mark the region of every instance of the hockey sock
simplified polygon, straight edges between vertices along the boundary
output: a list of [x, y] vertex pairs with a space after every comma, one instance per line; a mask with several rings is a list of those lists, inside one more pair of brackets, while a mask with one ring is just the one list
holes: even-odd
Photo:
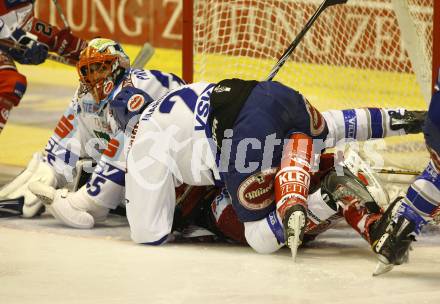
[[356, 231], [366, 240], [371, 244], [370, 233], [369, 234], [371, 225], [381, 218], [382, 213], [370, 213], [366, 206], [356, 198], [348, 196], [340, 199], [346, 201], [349, 205], [344, 205], [342, 211], [344, 217], [347, 223]]
[[295, 205], [302, 205], [306, 211], [307, 207], [306, 201], [309, 193], [311, 160], [312, 148], [312, 139], [308, 136], [302, 133], [295, 133], [290, 138], [290, 140], [283, 152], [280, 169], [275, 178], [275, 200], [277, 204], [277, 210], [281, 218], [283, 219], [287, 210]]
[[334, 147], [340, 140], [356, 140], [363, 141], [375, 138], [381, 138], [406, 134], [404, 126], [396, 125], [392, 125], [393, 117], [403, 117], [406, 111], [405, 109], [393, 109], [371, 108], [360, 108], [358, 109], [334, 110], [326, 111], [322, 113], [327, 123], [329, 130], [328, 140], [326, 142], [326, 147]]
[[438, 176], [439, 173], [431, 161], [422, 174], [411, 184], [403, 201], [404, 204], [410, 208], [426, 221], [433, 219], [438, 219], [440, 211], [440, 179]]

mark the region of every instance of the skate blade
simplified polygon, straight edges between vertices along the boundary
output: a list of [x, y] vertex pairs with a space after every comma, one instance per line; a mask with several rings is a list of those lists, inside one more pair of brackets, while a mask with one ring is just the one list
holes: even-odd
[[292, 258], [294, 262], [296, 262], [297, 250], [298, 248], [301, 244], [302, 243], [300, 239], [301, 232], [302, 226], [303, 226], [305, 221], [304, 214], [305, 213], [299, 212], [294, 212], [291, 216], [289, 220], [289, 224], [288, 225], [290, 229], [294, 231], [294, 235], [289, 236], [288, 239], [288, 243], [290, 246]]
[[374, 272], [373, 271], [373, 276], [378, 276], [388, 272], [392, 270], [394, 266], [394, 264], [385, 263], [381, 261], [379, 261], [376, 266], [376, 268]]

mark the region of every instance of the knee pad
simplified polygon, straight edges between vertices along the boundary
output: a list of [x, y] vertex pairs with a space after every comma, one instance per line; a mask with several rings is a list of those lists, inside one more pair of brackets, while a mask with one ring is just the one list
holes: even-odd
[[2, 80], [0, 83], [0, 100], [4, 100], [12, 104], [12, 106], [17, 106], [22, 98], [26, 90], [27, 86], [27, 82], [26, 77], [15, 70], [9, 69], [0, 70], [0, 77]]

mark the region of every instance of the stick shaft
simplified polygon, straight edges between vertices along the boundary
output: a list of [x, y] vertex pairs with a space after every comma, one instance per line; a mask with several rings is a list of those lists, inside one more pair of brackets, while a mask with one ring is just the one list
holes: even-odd
[[[67, 65], [74, 66], [76, 65], [76, 61], [62, 56], [50, 53], [49, 53], [47, 57], [50, 60], [65, 64]], [[26, 46], [20, 44], [12, 40], [6, 39], [0, 39], [0, 45], [1, 45], [18, 50], [23, 51], [27, 50]]]
[[272, 69], [269, 75], [265, 80], [270, 82], [274, 78], [280, 69], [296, 48], [302, 40], [305, 35], [309, 30], [320, 15], [327, 7], [338, 4], [346, 3], [349, 0], [325, 0], [318, 8], [312, 16], [308, 21], [300, 32], [286, 50], [276, 64]]
[[65, 28], [69, 28], [69, 25], [67, 20], [65, 16], [61, 7], [61, 6], [57, 0], [52, 0], [61, 19], [63, 23]]

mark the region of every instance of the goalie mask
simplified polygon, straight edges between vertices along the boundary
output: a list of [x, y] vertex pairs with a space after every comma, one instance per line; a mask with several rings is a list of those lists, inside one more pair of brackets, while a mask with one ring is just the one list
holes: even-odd
[[77, 64], [77, 69], [80, 79], [82, 93], [91, 93], [96, 103], [100, 103], [108, 97], [114, 90], [126, 71], [130, 66], [129, 59], [118, 42], [108, 39], [97, 38], [90, 41], [87, 47], [81, 52], [79, 60]]

